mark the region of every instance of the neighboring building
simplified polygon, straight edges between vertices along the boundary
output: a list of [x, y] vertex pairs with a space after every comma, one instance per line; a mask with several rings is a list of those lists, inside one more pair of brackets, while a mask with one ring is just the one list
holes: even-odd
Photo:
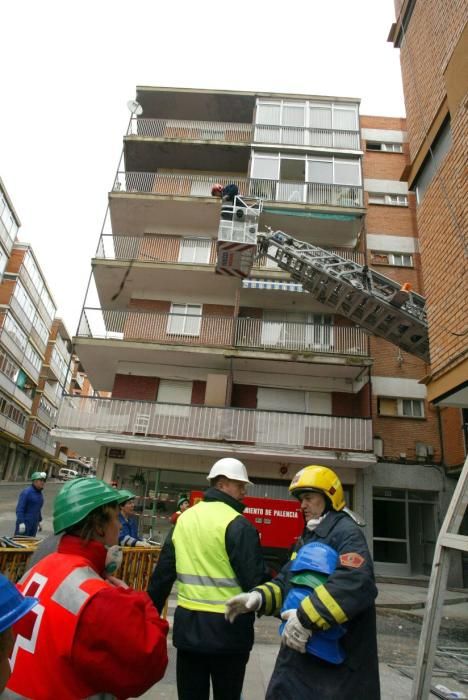
[[395, 0], [397, 21], [392, 27], [389, 39], [400, 51], [403, 85], [407, 115], [409, 152], [409, 163], [402, 176], [416, 196], [416, 210], [422, 271], [428, 304], [431, 367], [425, 379], [428, 399], [439, 413], [443, 438], [443, 460], [448, 466], [459, 468], [464, 461], [468, 446], [468, 329], [467, 220], [468, 198], [467, 161], [468, 127], [468, 6], [466, 1], [441, 3], [436, 0]]
[[269, 226], [369, 265], [422, 291], [413, 196], [398, 178], [408, 159], [405, 120], [359, 116], [359, 100], [295, 95], [141, 87], [136, 94], [144, 114], [133, 118], [124, 141], [124, 160], [109, 196], [109, 210], [92, 268], [98, 298], [85, 301], [75, 347], [94, 388], [112, 396], [69, 396], [63, 402], [55, 435], [79, 452], [99, 457], [98, 474], [147, 496], [148, 520], [154, 530], [165, 530], [179, 492], [206, 486], [206, 474], [215, 458], [231, 455], [244, 459], [255, 482], [253, 495], [286, 497], [290, 478], [300, 466], [313, 463], [327, 464], [340, 474], [352, 506], [365, 515], [380, 573], [427, 575], [446, 491], [437, 413], [427, 404], [426, 387], [417, 381], [429, 371], [423, 362], [368, 334], [307, 295], [268, 259], [258, 259], [249, 280], [215, 274], [216, 244], [220, 222], [220, 202], [210, 196], [212, 185], [236, 182], [242, 195], [264, 199], [260, 228]]
[[66, 378], [70, 347], [64, 348], [63, 335], [70, 344], [68, 334], [59, 320], [54, 321], [56, 307], [31, 246], [16, 242], [16, 235], [20, 223], [4, 186], [0, 180], [0, 255], [2, 259], [2, 274], [0, 286], [0, 479], [25, 480], [33, 471], [44, 470], [51, 475], [55, 465], [66, 465], [65, 450], [50, 435], [50, 430], [55, 424], [63, 387], [68, 390]]

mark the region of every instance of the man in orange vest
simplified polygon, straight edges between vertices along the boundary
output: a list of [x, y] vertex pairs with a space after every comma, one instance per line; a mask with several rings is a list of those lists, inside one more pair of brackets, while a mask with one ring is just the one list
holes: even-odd
[[121, 699], [141, 695], [163, 677], [167, 664], [167, 622], [160, 619], [147, 593], [134, 591], [125, 584], [109, 575], [118, 568], [118, 537], [120, 528], [118, 502], [122, 494], [99, 480], [79, 478], [64, 484], [54, 503], [54, 534], [63, 533], [56, 552], [44, 557], [23, 576], [18, 585], [23, 594], [36, 597], [40, 603], [14, 626], [16, 638], [11, 658], [12, 675], [6, 687], [20, 698], [74, 700], [107, 693]]

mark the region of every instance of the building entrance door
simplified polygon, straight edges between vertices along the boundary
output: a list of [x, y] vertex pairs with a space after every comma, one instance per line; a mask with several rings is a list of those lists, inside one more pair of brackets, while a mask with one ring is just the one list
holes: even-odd
[[373, 504], [373, 537], [375, 569], [377, 574], [402, 577], [417, 576], [429, 576], [431, 568], [437, 532], [437, 493], [426, 491], [410, 491], [398, 489], [375, 488]]

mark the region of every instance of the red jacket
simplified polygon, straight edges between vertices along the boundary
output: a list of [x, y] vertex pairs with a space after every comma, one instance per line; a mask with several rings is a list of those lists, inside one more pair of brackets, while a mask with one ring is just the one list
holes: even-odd
[[62, 700], [77, 700], [105, 692], [122, 699], [140, 695], [162, 678], [168, 662], [166, 639], [169, 624], [160, 619], [147, 594], [113, 586], [100, 576], [104, 568], [106, 550], [102, 544], [94, 541], [86, 543], [76, 537], [65, 536], [61, 539], [57, 553], [49, 555], [28, 571], [18, 585], [22, 592], [39, 598], [40, 603], [15, 625], [16, 639], [11, 659], [12, 675], [7, 685], [8, 689], [33, 700], [49, 700], [56, 697]]

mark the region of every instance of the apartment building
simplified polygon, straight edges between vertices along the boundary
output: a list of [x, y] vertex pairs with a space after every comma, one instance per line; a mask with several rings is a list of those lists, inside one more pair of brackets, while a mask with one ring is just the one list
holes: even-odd
[[54, 321], [56, 306], [31, 246], [17, 242], [16, 237], [20, 222], [9, 198], [5, 187], [0, 180], [0, 254], [2, 261], [0, 291], [0, 452], [1, 478], [9, 480], [25, 480], [33, 471], [44, 470], [51, 474], [55, 465], [66, 464], [66, 456], [60, 445], [50, 437], [50, 428], [55, 425], [62, 388], [67, 387], [66, 378], [69, 349], [63, 345], [71, 341], [60, 320]]
[[179, 492], [205, 487], [208, 468], [218, 456], [236, 456], [248, 464], [255, 496], [286, 497], [291, 476], [303, 465], [317, 463], [331, 466], [342, 478], [350, 505], [362, 513], [370, 525], [367, 530], [381, 573], [427, 575], [441, 507], [441, 453], [437, 417], [427, 404], [426, 388], [417, 381], [428, 372], [424, 362], [369, 334], [317, 301], [267, 257], [258, 257], [248, 278], [215, 274], [221, 203], [210, 195], [213, 185], [235, 183], [248, 201], [262, 200], [259, 229], [282, 230], [303, 241], [324, 247], [421, 289], [414, 197], [399, 179], [402, 166], [409, 161], [404, 121], [359, 116], [359, 99], [297, 95], [139, 87], [136, 107], [124, 139], [123, 156], [109, 198], [108, 214], [92, 265], [92, 278], [74, 346], [95, 389], [112, 393], [108, 398], [68, 396], [63, 402], [55, 434], [73, 449], [99, 457], [98, 474], [147, 496], [146, 524], [163, 534]]
[[395, 0], [396, 21], [390, 30], [389, 40], [399, 49], [408, 126], [409, 164], [402, 175], [415, 195], [422, 271], [428, 303], [431, 367], [425, 379], [429, 400], [440, 412], [445, 463], [456, 471], [463, 463], [468, 449], [468, 334], [466, 300], [468, 291], [466, 238], [468, 199], [467, 167], [468, 119], [468, 8], [466, 2], [441, 3], [436, 1]]

